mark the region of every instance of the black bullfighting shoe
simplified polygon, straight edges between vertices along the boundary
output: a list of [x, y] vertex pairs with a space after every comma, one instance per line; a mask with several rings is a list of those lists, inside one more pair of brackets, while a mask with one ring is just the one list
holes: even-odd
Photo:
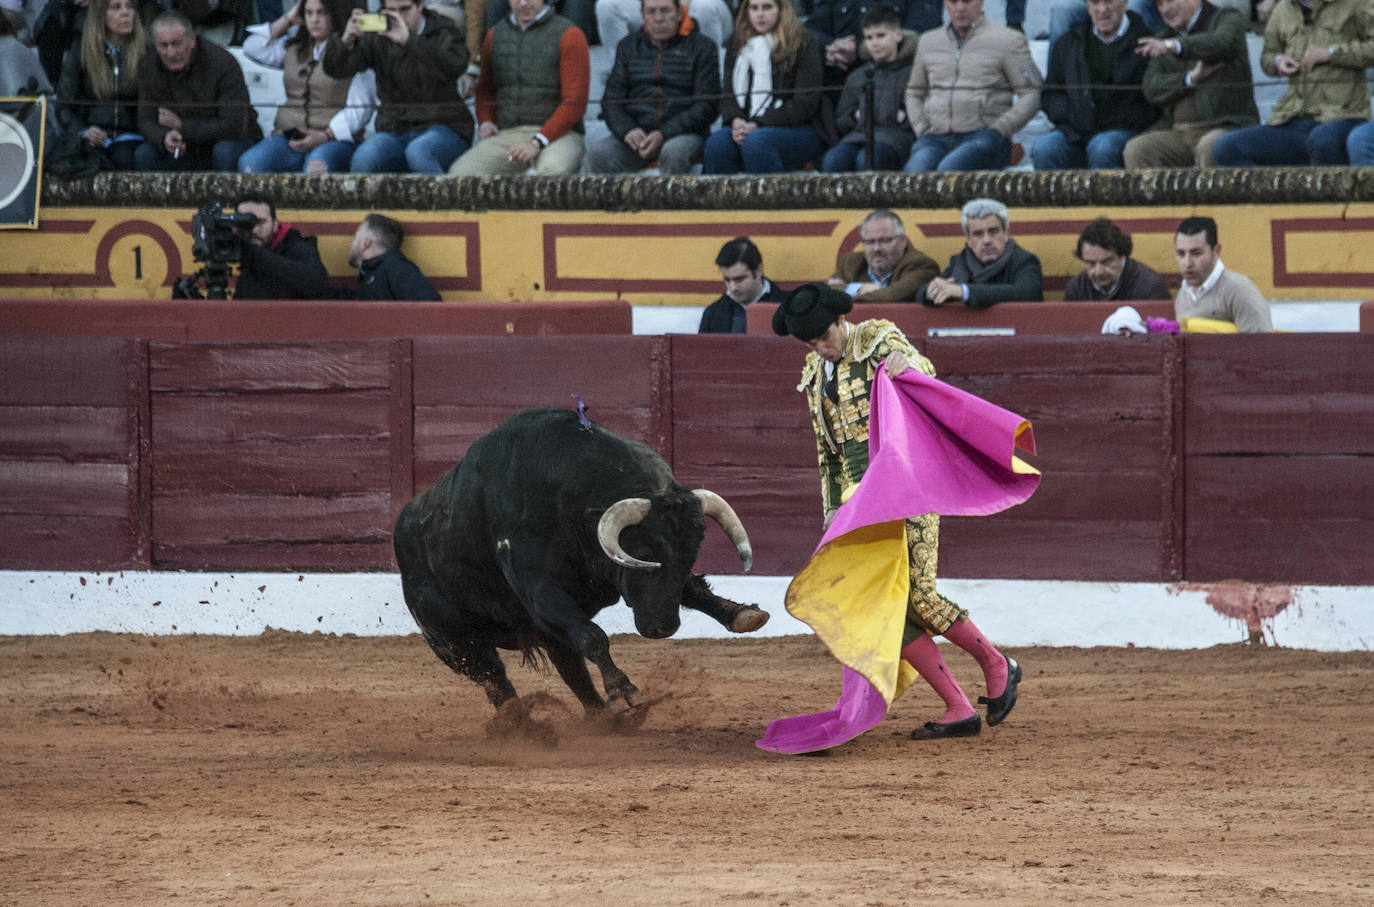
[[1000, 723], [1009, 715], [1017, 701], [1018, 685], [1021, 679], [1021, 668], [1016, 660], [1004, 654], [1008, 671], [1007, 683], [1003, 693], [995, 698], [979, 697], [978, 703], [988, 705], [986, 721], [989, 726], [994, 726]]
[[928, 740], [958, 737], [968, 737], [980, 735], [982, 720], [975, 713], [972, 717], [958, 721], [946, 723], [928, 722], [912, 731], [910, 739], [919, 740]]

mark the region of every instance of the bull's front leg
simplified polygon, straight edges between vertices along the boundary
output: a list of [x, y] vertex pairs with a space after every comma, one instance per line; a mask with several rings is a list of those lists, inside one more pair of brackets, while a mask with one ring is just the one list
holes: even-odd
[[684, 585], [682, 606], [708, 615], [732, 632], [739, 633], [751, 632], [759, 629], [767, 623], [770, 614], [757, 606], [738, 603], [716, 595], [702, 576], [693, 574]]
[[[606, 697], [606, 708], [614, 714], [644, 705], [645, 697], [611, 658], [608, 638], [603, 630], [588, 617], [574, 598], [544, 575], [539, 564], [529, 562], [521, 557], [521, 547], [508, 542], [498, 547], [498, 559], [512, 588], [520, 598], [538, 629], [569, 652], [562, 656], [564, 660], [578, 655], [596, 666], [601, 675]], [[593, 711], [596, 704], [579, 695], [586, 711]], [[568, 664], [559, 665], [556, 659], [555, 664], [566, 681]], [[574, 694], [579, 692], [573, 684]]]

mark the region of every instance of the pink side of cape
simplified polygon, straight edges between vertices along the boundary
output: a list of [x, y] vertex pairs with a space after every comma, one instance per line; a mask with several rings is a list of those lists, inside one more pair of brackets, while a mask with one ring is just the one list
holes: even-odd
[[[1035, 453], [1033, 434], [1019, 415], [911, 369], [891, 380], [880, 368], [873, 389], [870, 417], [870, 466], [849, 500], [841, 506], [816, 551], [848, 533], [865, 526], [914, 517], [933, 512], [943, 515], [987, 515], [1027, 500], [1038, 485], [1039, 474], [1013, 472], [1013, 448]], [[888, 703], [865, 677], [845, 665], [841, 696], [832, 710], [774, 720], [756, 745], [767, 750], [789, 754], [811, 752], [839, 745], [878, 725], [885, 716]]]

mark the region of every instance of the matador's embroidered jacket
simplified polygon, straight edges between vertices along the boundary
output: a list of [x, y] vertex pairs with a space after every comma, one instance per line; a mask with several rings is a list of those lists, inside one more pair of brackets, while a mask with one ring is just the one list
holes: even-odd
[[868, 467], [868, 437], [870, 397], [874, 376], [882, 361], [893, 351], [902, 351], [914, 368], [933, 378], [935, 370], [930, 360], [918, 353], [905, 336], [892, 322], [882, 319], [847, 324], [849, 331], [842, 357], [835, 365], [835, 400], [826, 393], [827, 374], [824, 361], [814, 351], [807, 356], [798, 390], [805, 393], [817, 439], [824, 508], [828, 511], [839, 508], [845, 493], [861, 479]]

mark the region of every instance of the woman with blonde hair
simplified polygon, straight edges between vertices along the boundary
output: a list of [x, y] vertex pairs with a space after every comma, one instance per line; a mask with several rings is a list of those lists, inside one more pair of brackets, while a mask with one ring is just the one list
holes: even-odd
[[797, 169], [820, 156], [833, 129], [826, 114], [830, 106], [822, 94], [823, 55], [820, 47], [800, 23], [790, 0], [744, 0], [739, 8], [724, 65], [724, 97], [719, 108], [724, 125], [706, 140], [704, 174], [773, 173]]
[[140, 60], [150, 51], [148, 36], [133, 0], [90, 0], [88, 13], [80, 36], [66, 53], [58, 88], [58, 119], [63, 132], [79, 133], [86, 143], [102, 152], [102, 163], [115, 169], [134, 169], [134, 150], [143, 139], [138, 130], [136, 78]]

